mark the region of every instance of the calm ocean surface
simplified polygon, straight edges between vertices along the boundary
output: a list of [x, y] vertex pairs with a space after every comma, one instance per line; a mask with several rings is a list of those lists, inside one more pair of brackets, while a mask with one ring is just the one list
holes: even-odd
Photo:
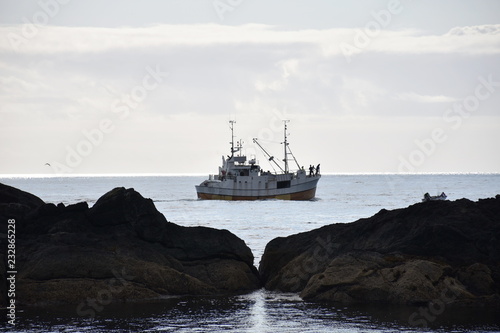
[[[271, 200], [252, 202], [197, 201], [194, 186], [203, 181], [207, 176], [142, 176], [44, 177], [2, 177], [0, 182], [37, 195], [46, 202], [70, 204], [86, 200], [91, 206], [102, 195], [115, 187], [133, 188], [147, 198], [153, 199], [157, 208], [169, 221], [185, 226], [199, 225], [228, 230], [244, 240], [254, 253], [257, 268], [266, 244], [275, 237], [286, 236], [338, 222], [350, 222], [373, 215], [383, 208], [388, 209], [403, 208], [420, 201], [426, 191], [433, 195], [445, 192], [450, 200], [465, 198], [473, 200], [500, 195], [500, 174], [437, 174], [433, 175], [324, 175], [318, 184], [317, 199], [313, 201], [299, 202]], [[180, 297], [154, 303], [120, 304], [109, 304], [92, 320], [77, 315], [76, 307], [28, 308], [18, 310], [15, 331], [60, 332], [107, 332], [146, 331], [185, 332], [395, 332], [401, 331], [480, 332], [500, 332], [500, 315], [497, 309], [446, 309], [443, 313], [429, 321], [429, 328], [411, 327], [408, 317], [419, 308], [395, 306], [346, 306], [303, 302], [297, 295], [270, 292], [261, 290], [248, 295], [210, 298], [198, 297]], [[11, 331], [3, 322], [0, 331]]]

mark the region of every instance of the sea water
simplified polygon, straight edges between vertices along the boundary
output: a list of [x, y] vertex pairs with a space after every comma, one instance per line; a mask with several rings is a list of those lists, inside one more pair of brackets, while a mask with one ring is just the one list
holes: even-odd
[[[101, 195], [116, 187], [133, 188], [145, 197], [153, 200], [156, 207], [169, 221], [184, 226], [204, 226], [229, 230], [245, 241], [254, 254], [257, 268], [266, 244], [272, 239], [310, 230], [334, 223], [345, 223], [373, 215], [382, 209], [403, 208], [421, 201], [425, 192], [435, 195], [445, 192], [450, 200], [465, 198], [476, 200], [500, 195], [500, 174], [463, 174], [385, 175], [323, 175], [319, 182], [315, 200], [299, 202], [274, 200], [252, 201], [206, 201], [197, 199], [194, 186], [202, 182], [206, 176], [68, 176], [64, 177], [16, 176], [0, 178], [0, 182], [37, 195], [46, 202], [70, 204], [86, 201], [91, 207]], [[446, 309], [426, 321], [427, 328], [415, 327], [410, 318], [419, 308], [403, 306], [346, 305], [304, 302], [295, 294], [260, 290], [246, 295], [223, 297], [176, 297], [149, 303], [108, 304], [92, 318], [79, 316], [76, 306], [18, 309], [14, 331], [81, 332], [148, 331], [185, 332], [357, 332], [420, 331], [500, 331], [499, 309]], [[1, 326], [0, 330], [12, 330], [12, 326]]]

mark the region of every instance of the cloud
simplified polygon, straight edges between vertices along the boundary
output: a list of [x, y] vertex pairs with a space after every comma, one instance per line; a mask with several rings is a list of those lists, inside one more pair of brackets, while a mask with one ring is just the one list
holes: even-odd
[[457, 99], [452, 97], [440, 95], [421, 95], [414, 92], [409, 92], [405, 93], [396, 94], [394, 98], [397, 100], [415, 102], [420, 103], [451, 103], [457, 101]]
[[[295, 112], [318, 112], [327, 114], [368, 113], [400, 114], [400, 107], [393, 105], [390, 101], [435, 104], [455, 101], [451, 96], [460, 96], [451, 87], [471, 79], [463, 74], [470, 65], [459, 61], [463, 53], [437, 52], [446, 39], [464, 40], [462, 46], [455, 45], [447, 50], [467, 48], [468, 40], [478, 38], [475, 44], [484, 42], [483, 37], [498, 39], [498, 26], [464, 27], [465, 35], [447, 34], [440, 36], [429, 36], [413, 31], [382, 31], [362, 53], [371, 56], [357, 59], [354, 65], [347, 64], [338, 44], [341, 40], [349, 40], [358, 29], [287, 30], [260, 24], [233, 26], [206, 24], [202, 25], [158, 25], [141, 28], [97, 28], [45, 26], [16, 53], [9, 52], [8, 39], [0, 40], [0, 76], [3, 82], [0, 97], [3, 112], [16, 112], [25, 104], [24, 112], [39, 112], [52, 117], [89, 118], [102, 116], [112, 112], [113, 103], [132, 93], [135, 86], [141, 83], [148, 67], [158, 67], [169, 74], [167, 79], [145, 99], [134, 113], [171, 115], [189, 112], [209, 114], [230, 114], [238, 104], [241, 110], [267, 103], [266, 109], [288, 107]], [[493, 60], [482, 60], [490, 55], [477, 53], [475, 58], [470, 59], [472, 64], [482, 63], [486, 69]], [[22, 26], [3, 26], [0, 30], [9, 31], [22, 30]], [[451, 85], [447, 84], [452, 75], [461, 78]], [[436, 61], [434, 52], [445, 57]], [[417, 93], [425, 86], [426, 94]], [[494, 43], [487, 43], [489, 48], [496, 47]], [[477, 75], [489, 73], [474, 73], [473, 81]], [[483, 31], [479, 35], [470, 31]]]
[[474, 26], [456, 27], [452, 28], [446, 35], [451, 36], [456, 36], [479, 35], [495, 35], [500, 34], [500, 25], [499, 24], [495, 25], [486, 25]]
[[[500, 25], [484, 25], [480, 26], [464, 27], [454, 28], [442, 35], [430, 35], [420, 31], [414, 30], [390, 31], [382, 31], [375, 37], [370, 37], [369, 33], [361, 29], [352, 29], [350, 40], [347, 41], [343, 40], [340, 44], [344, 55], [348, 56], [366, 53], [375, 52], [387, 54], [414, 54], [418, 55], [427, 54], [466, 54], [477, 55], [496, 54], [500, 53], [500, 34], [497, 33], [500, 29]], [[335, 53], [331, 46], [328, 50], [332, 53]]]
[[39, 53], [51, 54], [60, 53], [85, 53], [106, 52], [112, 50], [126, 50], [142, 48], [157, 48], [185, 46], [204, 46], [218, 44], [234, 44], [238, 45], [255, 44], [269, 44], [278, 45], [302, 43], [318, 47], [328, 56], [344, 54], [340, 45], [348, 45], [354, 48], [356, 53], [372, 51], [390, 53], [443, 53], [464, 52], [473, 54], [492, 53], [500, 53], [500, 25], [485, 25], [453, 28], [448, 33], [441, 35], [428, 35], [415, 30], [404, 30], [400, 31], [382, 30], [374, 36], [363, 29], [346, 29], [342, 28], [326, 29], [285, 30], [273, 26], [261, 24], [249, 24], [237, 26], [229, 26], [217, 24], [179, 25], [167, 25], [163, 24], [139, 28], [122, 27], [118, 28], [44, 26], [37, 28], [36, 33], [27, 33], [28, 29], [26, 25], [13, 25], [0, 27], [0, 35], [5, 36], [0, 41], [0, 52]]

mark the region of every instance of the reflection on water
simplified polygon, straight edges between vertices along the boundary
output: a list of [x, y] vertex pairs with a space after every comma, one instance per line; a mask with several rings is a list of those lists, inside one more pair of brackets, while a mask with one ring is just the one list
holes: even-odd
[[[340, 332], [409, 332], [422, 331], [422, 327], [412, 327], [409, 323], [409, 316], [419, 308], [404, 306], [372, 305], [360, 305], [352, 306], [303, 302], [296, 294], [282, 294], [260, 290], [247, 295], [227, 297], [182, 297], [147, 303], [108, 304], [94, 319], [79, 317], [76, 312], [76, 306], [37, 308], [28, 308], [18, 313], [16, 331], [59, 332], [114, 332], [137, 331], [154, 332], [158, 331], [171, 332]], [[497, 315], [500, 309], [480, 308], [482, 309], [451, 308], [436, 317], [424, 331], [455, 332], [466, 331], [489, 332], [500, 331], [500, 320]]]

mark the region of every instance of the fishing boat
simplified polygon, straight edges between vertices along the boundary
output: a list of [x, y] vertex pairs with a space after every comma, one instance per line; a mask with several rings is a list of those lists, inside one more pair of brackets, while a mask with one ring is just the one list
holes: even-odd
[[[195, 186], [198, 198], [212, 200], [255, 200], [272, 199], [295, 200], [310, 200], [314, 198], [318, 181], [321, 177], [320, 170], [320, 165], [309, 167], [309, 172], [299, 165], [289, 147], [287, 129], [288, 120], [284, 120], [284, 152], [283, 165], [277, 162], [262, 146], [255, 137], [253, 141], [264, 153], [272, 164], [274, 172], [264, 171], [257, 163], [255, 157], [248, 160], [246, 156], [242, 154], [242, 144], [241, 139], [235, 147], [234, 132], [234, 121], [229, 121], [231, 132], [231, 155], [222, 158], [222, 164], [219, 168], [218, 174], [211, 175], [199, 185]], [[292, 160], [297, 164], [297, 170], [291, 171], [288, 164]]]

